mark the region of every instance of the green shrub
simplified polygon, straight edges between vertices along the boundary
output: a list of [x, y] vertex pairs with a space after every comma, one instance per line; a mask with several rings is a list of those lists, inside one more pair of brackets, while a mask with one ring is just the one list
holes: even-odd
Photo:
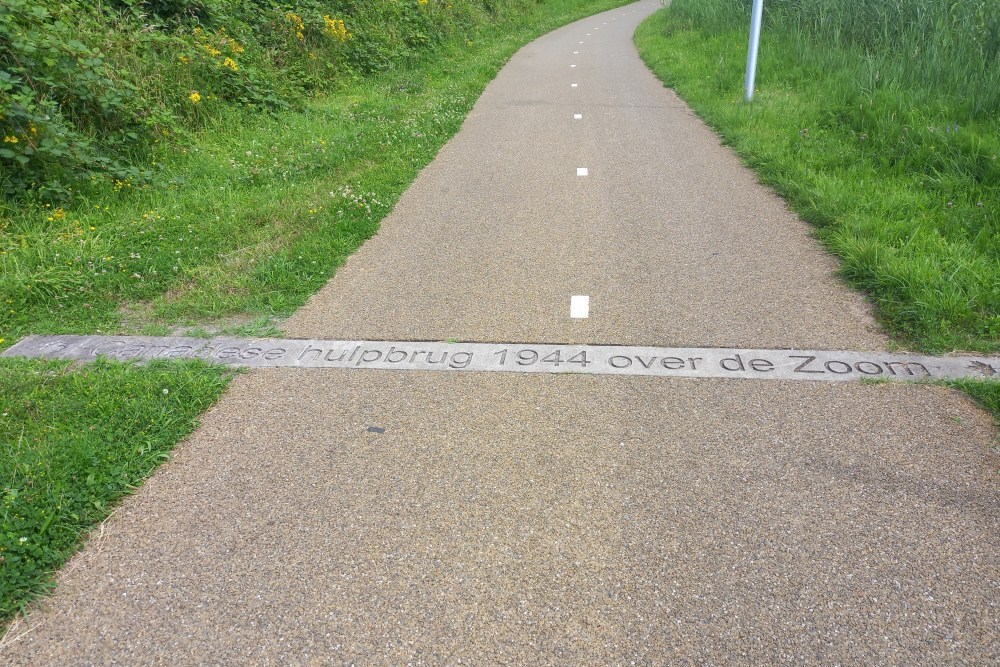
[[300, 0], [294, 3], [271, 0], [119, 0], [105, 5], [79, 0], [4, 0], [0, 8], [0, 183], [5, 199], [33, 198], [41, 202], [65, 202], [98, 178], [113, 181], [118, 188], [146, 184], [155, 176], [148, 166], [151, 147], [176, 140], [232, 106], [270, 111], [297, 106], [310, 94], [334, 91], [344, 78], [370, 75], [410, 64], [451, 39], [473, 39], [479, 26], [509, 20], [532, 6], [530, 0]]
[[116, 78], [100, 50], [79, 40], [82, 26], [92, 26], [92, 20], [77, 2], [49, 3], [21, 0], [8, 0], [0, 8], [0, 130], [3, 137], [0, 160], [3, 170], [0, 185], [7, 197], [35, 189], [43, 198], [64, 199], [70, 192], [71, 184], [99, 172], [121, 179], [139, 178], [139, 171], [129, 165], [124, 155], [142, 131], [133, 86], [127, 81]]

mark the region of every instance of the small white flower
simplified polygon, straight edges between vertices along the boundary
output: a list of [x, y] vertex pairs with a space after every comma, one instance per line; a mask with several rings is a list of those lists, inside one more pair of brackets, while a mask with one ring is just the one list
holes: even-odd
[[19, 543], [22, 544], [23, 544], [28, 541], [28, 538], [26, 537], [22, 537], [19, 539]]
[[169, 394], [169, 389], [165, 388], [162, 391], [163, 395], [165, 396]]

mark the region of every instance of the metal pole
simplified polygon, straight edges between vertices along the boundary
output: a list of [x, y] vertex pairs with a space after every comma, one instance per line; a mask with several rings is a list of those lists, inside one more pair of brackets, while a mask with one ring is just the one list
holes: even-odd
[[763, 0], [753, 0], [750, 32], [747, 63], [745, 79], [745, 100], [748, 102], [752, 100], [753, 95], [760, 35], [763, 4]]

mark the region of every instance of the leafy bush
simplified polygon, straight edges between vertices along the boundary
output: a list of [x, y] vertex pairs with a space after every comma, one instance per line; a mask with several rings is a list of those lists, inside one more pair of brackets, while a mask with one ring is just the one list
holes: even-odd
[[0, 9], [0, 132], [3, 137], [0, 159], [4, 172], [0, 181], [5, 195], [16, 195], [35, 188], [43, 197], [64, 198], [69, 192], [71, 183], [100, 172], [119, 178], [134, 178], [140, 175], [122, 159], [125, 147], [139, 139], [140, 128], [132, 84], [116, 78], [101, 51], [78, 40], [80, 20], [89, 21], [76, 2], [46, 4], [25, 0], [8, 0]]
[[108, 179], [123, 188], [147, 183], [154, 176], [146, 166], [151, 147], [203, 126], [229, 105], [269, 111], [298, 105], [310, 94], [334, 90], [345, 77], [366, 76], [411, 63], [450, 39], [472, 39], [478, 27], [515, 18], [532, 4], [529, 0], [305, 0], [285, 3], [274, 0], [117, 0], [109, 4], [69, 0], [4, 0], [0, 10], [0, 183], [4, 198], [64, 203], [95, 179]]

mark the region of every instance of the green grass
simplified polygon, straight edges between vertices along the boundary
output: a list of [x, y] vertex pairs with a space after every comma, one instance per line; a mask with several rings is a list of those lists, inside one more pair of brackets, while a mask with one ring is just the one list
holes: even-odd
[[[640, 54], [658, 77], [675, 91], [772, 187], [805, 219], [815, 224], [817, 237], [841, 259], [843, 277], [870, 297], [882, 322], [902, 346], [936, 354], [956, 350], [992, 353], [1000, 350], [1000, 63], [1000, 28], [993, 14], [948, 15], [947, 5], [916, 0], [895, 5], [830, 1], [806, 9], [792, 0], [767, 3], [754, 101], [745, 104], [742, 91], [749, 21], [746, 4], [737, 0], [675, 0], [671, 7], [648, 18], [635, 34]], [[943, 39], [913, 26], [903, 29], [891, 8], [907, 13], [916, 6], [929, 25], [952, 26]], [[961, 384], [997, 415], [996, 384]], [[935, 62], [912, 61], [916, 49]]]
[[166, 153], [163, 177], [170, 185], [121, 193], [106, 192], [46, 224], [50, 211], [10, 219], [0, 292], [8, 296], [6, 326], [0, 336], [12, 339], [29, 332], [154, 331], [170, 324], [205, 324], [222, 317], [268, 318], [288, 315], [329, 278], [335, 268], [373, 232], [419, 169], [431, 159], [440, 145], [456, 131], [490, 72], [467, 64], [461, 71], [442, 62], [394, 79], [358, 84], [299, 113], [270, 117], [232, 112], [177, 154]]
[[[651, 17], [639, 29], [636, 40], [643, 57], [657, 75], [680, 94], [766, 182], [782, 194], [803, 217], [816, 225], [819, 238], [843, 259], [843, 274], [871, 297], [888, 329], [906, 346], [937, 353], [952, 350], [997, 351], [1000, 347], [1000, 119], [996, 107], [989, 113], [978, 108], [972, 90], [969, 100], [929, 89], [922, 75], [891, 79], [893, 68], [880, 69], [860, 46], [827, 44], [790, 25], [765, 23], [755, 98], [751, 105], [741, 101], [748, 25], [741, 11], [724, 12], [735, 4], [730, 0], [677, 0], [670, 8]], [[894, 58], [906, 58], [905, 52], [894, 51]]]
[[84, 533], [105, 518], [121, 496], [131, 491], [168, 455], [173, 445], [196, 427], [198, 415], [218, 398], [226, 384], [227, 370], [197, 362], [178, 364], [154, 363], [144, 367], [105, 362], [74, 368], [64, 362], [40, 362], [32, 360], [4, 360], [0, 367], [0, 443], [0, 492], [2, 496], [0, 539], [0, 619], [5, 619], [22, 609], [27, 599], [49, 586], [50, 574], [74, 551]]
[[[447, 43], [419, 62], [375, 77], [346, 79], [334, 92], [310, 101], [303, 110], [267, 115], [248, 111], [226, 111], [180, 146], [170, 145], [157, 155], [155, 186], [118, 188], [97, 182], [71, 206], [7, 205], [0, 218], [0, 349], [32, 333], [162, 333], [180, 328], [206, 334], [219, 332], [264, 335], [278, 334], [280, 322], [329, 279], [338, 266], [372, 234], [412, 180], [459, 127], [486, 84], [520, 45], [561, 24], [623, 3], [618, 0], [548, 0], [525, 15], [482, 30], [475, 40]], [[228, 377], [223, 371], [195, 364], [133, 366], [107, 363], [79, 367], [31, 360], [0, 360], [0, 489], [6, 506], [0, 543], [0, 621], [8, 619], [51, 584], [51, 576], [92, 526], [104, 519], [120, 497], [138, 485], [222, 392]]]
[[171, 145], [158, 159], [160, 186], [121, 189], [93, 187], [87, 197], [71, 208], [9, 207], [0, 222], [0, 304], [3, 308], [0, 337], [9, 343], [24, 334], [125, 331], [157, 333], [172, 325], [212, 325], [219, 317], [252, 320], [266, 326], [267, 318], [287, 316], [328, 280], [338, 265], [377, 229], [378, 223], [421, 169], [460, 126], [475, 100], [505, 60], [527, 40], [573, 18], [621, 3], [613, 1], [551, 0], [533, 15], [471, 43], [452, 43], [416, 67], [375, 79], [344, 84], [338, 92], [312, 102], [304, 111], [271, 116], [237, 110], [224, 115], [179, 149]]
[[996, 417], [999, 424], [1000, 422], [1000, 382], [996, 381], [992, 381], [971, 379], [955, 381], [947, 383], [951, 386], [961, 389], [978, 401], [983, 406]]

